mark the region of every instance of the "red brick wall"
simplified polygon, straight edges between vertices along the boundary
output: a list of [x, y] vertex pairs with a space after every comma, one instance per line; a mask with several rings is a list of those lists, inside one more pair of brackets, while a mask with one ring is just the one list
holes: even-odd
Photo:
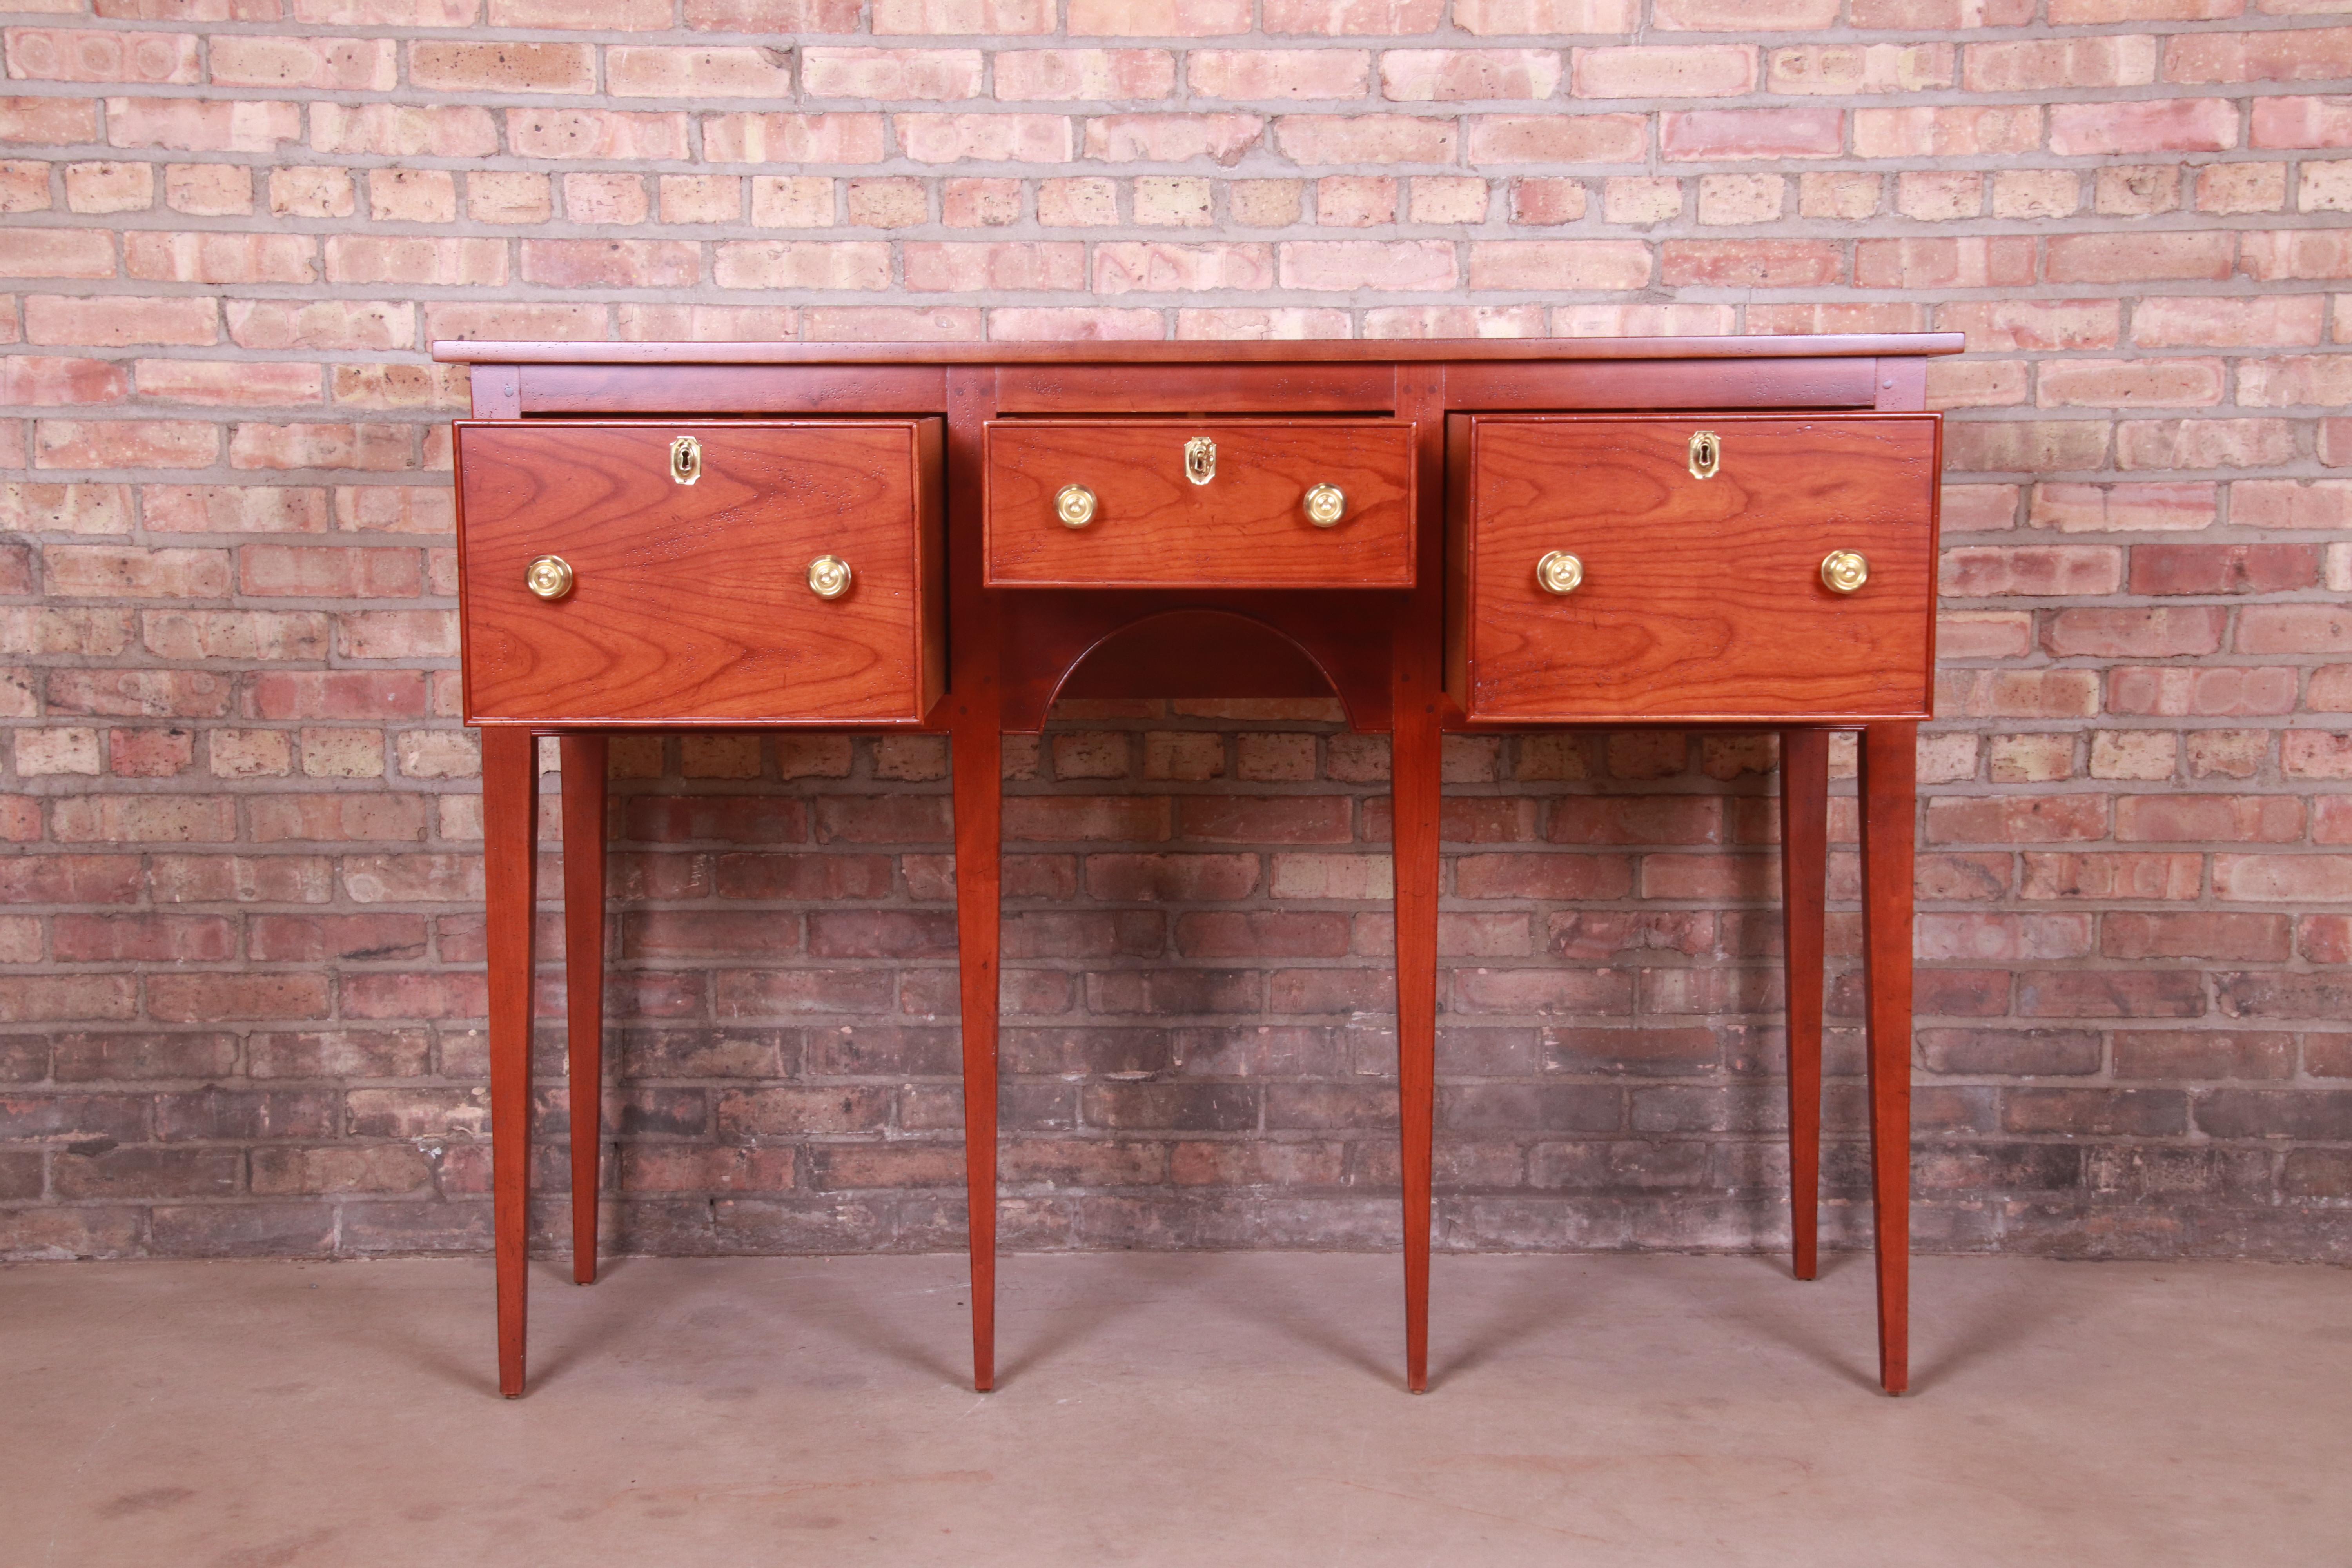
[[[474, 742], [455, 722], [446, 422], [464, 399], [421, 350], [432, 337], [1127, 337], [1964, 329], [1975, 351], [1930, 382], [1952, 418], [1941, 719], [1924, 745], [1919, 1237], [1932, 1247], [2343, 1258], [2352, 1229], [2352, 510], [2345, 289], [2352, 253], [2352, 33], [2322, 0], [46, 0], [0, 37], [0, 1247], [27, 1255], [474, 1248], [486, 1231]], [[1014, 748], [1007, 1163], [1016, 1245], [1386, 1245], [1393, 1237], [1382, 749], [1302, 710], [1151, 707], [1066, 713], [1037, 752]], [[706, 738], [622, 745], [616, 1032], [621, 1246], [667, 1249], [939, 1247], [959, 1234], [946, 803], [937, 742]], [[1782, 1230], [1768, 742], [1632, 734], [1463, 741], [1454, 749], [1440, 1148], [1450, 1247], [1750, 1247]], [[1833, 1183], [1851, 1198], [1860, 1157], [1849, 912], [1834, 989]]]

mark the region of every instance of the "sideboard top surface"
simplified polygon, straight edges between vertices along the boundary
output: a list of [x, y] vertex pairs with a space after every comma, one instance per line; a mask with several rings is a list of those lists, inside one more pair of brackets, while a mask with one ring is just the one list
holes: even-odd
[[1628, 360], [1937, 356], [1963, 352], [1962, 333], [1940, 333], [1507, 339], [939, 342], [435, 342], [431, 351], [437, 361], [472, 363], [670, 364], [1139, 363]]

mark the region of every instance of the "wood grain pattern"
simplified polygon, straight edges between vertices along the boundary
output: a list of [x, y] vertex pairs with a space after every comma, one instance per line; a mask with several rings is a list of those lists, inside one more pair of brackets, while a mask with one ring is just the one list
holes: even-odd
[[[1864, 905], [1882, 1379], [1891, 1392], [1907, 1384], [1907, 1186], [1913, 747], [1931, 655], [1936, 421], [1864, 415], [1742, 415], [1735, 409], [1918, 409], [1927, 355], [1958, 351], [1956, 333], [1864, 337], [1223, 344], [441, 344], [440, 357], [473, 363], [478, 424], [459, 426], [462, 607], [470, 718], [483, 723], [500, 1390], [519, 1394], [524, 1380], [537, 728], [563, 731], [567, 981], [572, 1058], [575, 1279], [593, 1278], [601, 1037], [603, 729], [702, 726], [945, 727], [951, 738], [975, 1386], [994, 1386], [1003, 731], [1038, 728], [1056, 695], [1340, 695], [1357, 729], [1395, 732], [1397, 993], [1408, 1387], [1427, 1387], [1442, 731], [1555, 723], [1735, 723], [1783, 729], [1794, 1230], [1800, 1275], [1817, 1258], [1820, 952], [1828, 726], [1864, 723]], [[989, 587], [990, 429], [1095, 431], [1067, 454], [1099, 463], [1156, 423], [1173, 466], [1184, 426], [1219, 430], [1221, 479], [1234, 471], [1229, 427], [1395, 430], [1393, 553], [1323, 586], [1234, 581], [1231, 552], [1201, 547], [1138, 584]], [[859, 633], [863, 674], [812, 689], [809, 668], [778, 679], [775, 647], [813, 646], [782, 612], [822, 605], [804, 588], [809, 549], [792, 521], [883, 516], [913, 605]], [[1601, 532], [1587, 558], [1586, 632], [1563, 639], [1557, 599], [1489, 611], [1472, 590], [1484, 569], [1561, 522]], [[1858, 541], [1804, 532], [1837, 521], [1872, 529], [1873, 589], [1909, 604], [1913, 632], [1818, 587], [1819, 556]], [[556, 606], [527, 598], [521, 565], [547, 550], [572, 560], [583, 586]], [[1695, 500], [1686, 435], [1701, 423], [1726, 435], [1726, 476]], [[706, 440], [706, 478], [689, 489], [667, 485], [667, 441], [690, 430]], [[1501, 705], [1477, 710], [1470, 676], [1512, 672]], [[1610, 405], [1707, 413], [1599, 420], [1570, 410]], [[1759, 590], [1787, 556], [1804, 588]], [[709, 418], [793, 413], [842, 415], [823, 420]], [[539, 526], [572, 530], [577, 543], [536, 538]]]
[[1868, 408], [1874, 405], [1874, 360], [1819, 357], [1803, 359], [1541, 362], [1475, 362], [1447, 367], [1448, 402], [1454, 407], [1492, 411], [1643, 410], [1726, 408]]
[[1393, 675], [1392, 800], [1401, 1184], [1402, 1201], [1406, 1388], [1419, 1394], [1428, 1389], [1437, 989], [1444, 700], [1443, 677], [1441, 552], [1443, 548], [1444, 374], [1434, 367], [1413, 365], [1399, 373], [1400, 413], [1415, 422], [1416, 494], [1423, 510], [1416, 531], [1418, 587], [1391, 636]]
[[571, 363], [523, 365], [517, 395], [520, 409], [533, 416], [610, 416], [617, 415], [676, 415], [693, 408], [735, 415], [935, 415], [944, 410], [944, 369], [938, 365], [836, 365], [815, 376], [798, 367], [761, 365], [709, 366], [671, 363], [624, 365]]
[[481, 759], [487, 929], [486, 939], [499, 1383], [501, 1394], [513, 1399], [524, 1391], [527, 1328], [537, 796], [538, 774], [535, 737], [517, 726], [483, 731]]
[[1965, 347], [1962, 333], [1931, 333], [1508, 339], [1352, 340], [1225, 342], [690, 342], [525, 341], [495, 342], [436, 340], [431, 347], [434, 359], [469, 363], [640, 364], [1067, 364], [1249, 363], [1549, 360], [1751, 359], [1952, 354]]
[[1863, 731], [1860, 756], [1864, 964], [1868, 1016], [1868, 1083], [1881, 1380], [1885, 1392], [1898, 1395], [1908, 1388], [1909, 1211], [1914, 941], [1913, 924], [1916, 825], [1916, 723], [1891, 722], [1868, 725]]
[[[988, 1393], [995, 1384], [994, 1331], [1002, 895], [1002, 736], [1004, 726], [1001, 657], [1004, 640], [997, 596], [982, 592], [980, 552], [965, 547], [953, 554], [953, 589], [960, 609], [953, 626], [953, 697], [949, 705], [953, 822], [974, 1388]], [[956, 516], [977, 520], [983, 488], [982, 427], [993, 412], [993, 374], [957, 369], [948, 375], [950, 404], [950, 478]]]
[[[1664, 418], [1478, 417], [1472, 421], [1467, 531], [1457, 611], [1466, 628], [1455, 692], [1472, 720], [1563, 722], [1638, 719], [1789, 719], [1925, 716], [1930, 691], [1938, 432], [1937, 416], [1741, 416], [1713, 414]], [[1818, 577], [1822, 557], [1834, 549], [1859, 549], [1870, 560], [1869, 584], [1852, 596], [1832, 594]], [[1543, 592], [1533, 574], [1538, 558], [1556, 549], [1583, 560], [1584, 584], [1566, 596]], [[1705, 481], [1689, 473], [1689, 437], [1702, 427], [1722, 436], [1722, 470]]]
[[1088, 415], [1114, 409], [1125, 414], [1223, 414], [1265, 410], [1286, 414], [1390, 413], [1396, 396], [1396, 367], [1384, 363], [1246, 365], [1223, 363], [1133, 366], [1066, 363], [1006, 366], [998, 372], [999, 413], [1030, 415]]
[[1798, 1279], [1817, 1278], [1822, 1077], [1829, 734], [1823, 730], [1791, 729], [1780, 731], [1780, 796], [1792, 1251], [1792, 1271]]
[[593, 1284], [598, 1274], [598, 1217], [602, 1144], [602, 1102], [608, 743], [602, 734], [565, 734], [560, 742], [566, 1021], [574, 1281]]
[[[709, 422], [513, 424], [461, 423], [457, 429], [462, 627], [467, 720], [886, 721], [919, 722], [940, 692], [941, 593], [929, 558], [938, 538], [937, 421], [865, 420], [819, 423]], [[577, 574], [570, 595], [551, 604], [524, 586], [527, 563], [544, 553], [561, 554]], [[856, 576], [846, 597], [822, 601], [807, 586], [808, 563], [825, 553], [846, 559]], [[688, 486], [669, 478], [668, 447], [680, 435], [702, 442], [702, 478]]]
[[[1413, 582], [1413, 427], [1393, 420], [999, 420], [987, 429], [986, 556], [990, 586], [1306, 588], [1407, 587]], [[1304, 515], [1303, 498], [1318, 483], [1335, 484], [1347, 494], [1347, 513], [1336, 526], [1318, 529]], [[1055, 495], [1073, 483], [1093, 490], [1099, 503], [1094, 521], [1080, 530], [1065, 526], [1055, 514]], [[1183, 449], [1189, 438], [1213, 438], [1217, 453], [1214, 479], [1197, 486], [1184, 476]]]

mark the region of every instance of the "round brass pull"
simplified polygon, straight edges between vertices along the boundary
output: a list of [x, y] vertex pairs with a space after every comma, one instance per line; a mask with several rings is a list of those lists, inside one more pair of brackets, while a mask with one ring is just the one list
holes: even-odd
[[1869, 565], [1865, 557], [1858, 552], [1841, 550], [1831, 552], [1823, 559], [1820, 570], [1821, 580], [1828, 589], [1841, 595], [1850, 595], [1863, 587], [1868, 579]]
[[1318, 483], [1306, 492], [1303, 500], [1304, 510], [1309, 521], [1318, 528], [1334, 527], [1345, 515], [1346, 497], [1339, 487], [1327, 483]]
[[820, 598], [827, 600], [836, 599], [848, 593], [854, 576], [848, 563], [837, 557], [829, 554], [816, 558], [808, 568], [807, 579], [810, 589]]
[[574, 583], [574, 570], [562, 557], [550, 554], [537, 558], [528, 565], [525, 584], [533, 595], [551, 602], [563, 599], [571, 591]]
[[1539, 585], [1549, 594], [1563, 595], [1574, 591], [1583, 581], [1583, 564], [1577, 555], [1559, 551], [1551, 551], [1540, 557], [1535, 568]]
[[1082, 486], [1074, 484], [1064, 487], [1055, 496], [1055, 509], [1059, 521], [1070, 529], [1085, 528], [1094, 520], [1097, 506], [1097, 498], [1091, 490]]

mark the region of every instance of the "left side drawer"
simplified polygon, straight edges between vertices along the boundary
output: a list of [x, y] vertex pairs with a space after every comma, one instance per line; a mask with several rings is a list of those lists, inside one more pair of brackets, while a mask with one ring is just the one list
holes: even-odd
[[942, 690], [944, 669], [940, 420], [916, 418], [793, 421], [459, 422], [457, 426], [460, 600], [467, 719], [590, 722], [919, 722]]

